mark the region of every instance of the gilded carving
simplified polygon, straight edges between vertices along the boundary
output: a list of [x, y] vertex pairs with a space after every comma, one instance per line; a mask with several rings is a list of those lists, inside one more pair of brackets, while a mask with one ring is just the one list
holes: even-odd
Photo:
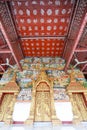
[[[86, 104], [87, 100], [86, 99], [87, 99], [86, 94], [87, 96], [87, 88], [84, 88], [84, 87], [81, 83], [76, 81], [75, 77], [75, 73], [76, 72], [72, 71], [70, 77], [71, 80], [70, 83], [67, 88], [67, 92], [69, 96], [70, 100], [72, 104], [73, 114], [74, 115], [73, 122], [74, 123], [76, 124], [82, 121], [87, 121], [87, 108]], [[85, 98], [85, 100], [83, 99]], [[84, 101], [86, 100], [86, 102]], [[84, 95], [84, 98], [83, 97]]]
[[31, 123], [35, 121], [50, 121], [54, 124], [58, 123], [59, 124], [62, 122], [57, 119], [54, 105], [53, 90], [53, 82], [50, 80], [48, 78], [45, 72], [43, 71], [42, 71], [37, 80], [33, 82], [32, 100], [30, 112], [30, 115], [28, 119], [25, 123], [25, 124], [29, 124], [31, 121]]
[[50, 111], [51, 113], [50, 106], [50, 102], [49, 98], [50, 100], [50, 96], [49, 92], [45, 92], [41, 91], [43, 92], [37, 92], [36, 99], [36, 106], [35, 117], [35, 121], [51, 121], [51, 114]]
[[0, 121], [3, 121], [7, 124], [11, 124], [12, 122], [12, 116], [14, 104], [16, 100], [16, 98], [19, 92], [19, 87], [16, 82], [15, 80], [16, 78], [16, 74], [14, 74], [12, 80], [5, 85], [4, 87], [0, 88], [0, 99], [2, 100], [0, 106]]

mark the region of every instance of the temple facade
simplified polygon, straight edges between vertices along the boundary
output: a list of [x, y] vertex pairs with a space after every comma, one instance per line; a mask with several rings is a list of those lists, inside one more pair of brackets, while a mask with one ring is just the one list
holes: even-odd
[[[20, 62], [23, 68], [22, 72], [19, 71], [16, 65], [15, 64], [14, 69], [8, 68], [8, 69], [3, 75], [0, 82], [0, 102], [1, 100], [0, 107], [0, 121], [5, 123], [8, 124], [20, 123], [25, 124], [32, 124], [42, 122], [49, 122], [53, 124], [57, 124], [68, 123], [76, 124], [85, 121], [87, 121], [87, 110], [86, 112], [87, 106], [87, 89], [85, 85], [83, 84], [87, 81], [86, 80], [82, 72], [78, 69], [70, 69], [66, 74], [63, 70], [65, 63], [64, 59], [58, 57], [54, 58], [39, 58], [35, 57], [37, 58], [27, 58], [21, 61]], [[53, 63], [56, 61], [56, 64]]]

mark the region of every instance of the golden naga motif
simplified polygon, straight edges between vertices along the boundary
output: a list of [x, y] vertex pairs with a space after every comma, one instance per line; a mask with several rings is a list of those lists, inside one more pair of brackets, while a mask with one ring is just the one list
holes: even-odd
[[78, 123], [82, 121], [87, 121], [87, 88], [84, 87], [80, 82], [76, 81], [75, 76], [75, 72], [72, 70], [70, 77], [71, 80], [70, 83], [67, 88], [67, 92], [69, 96], [70, 100], [72, 104], [74, 118], [73, 119], [73, 123], [77, 124]]
[[53, 123], [54, 124], [59, 124], [62, 122], [58, 119], [57, 118], [56, 113], [54, 105], [53, 90], [53, 81], [48, 79], [48, 78], [45, 72], [43, 70], [40, 75], [39, 75], [37, 80], [33, 82], [32, 98], [31, 109], [30, 108], [30, 113], [29, 117], [25, 123], [25, 124], [29, 124], [35, 122], [44, 122], [48, 121]]
[[11, 81], [8, 82], [5, 86], [0, 88], [0, 102], [1, 100], [0, 109], [0, 121], [2, 121], [6, 123], [7, 124], [11, 124], [12, 122], [12, 116], [13, 110], [17, 95], [18, 95], [20, 89], [16, 82], [16, 75], [14, 72], [14, 75]]

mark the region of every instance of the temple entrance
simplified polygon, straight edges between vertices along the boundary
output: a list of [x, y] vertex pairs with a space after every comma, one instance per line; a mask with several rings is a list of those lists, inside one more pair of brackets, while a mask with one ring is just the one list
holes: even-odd
[[40, 122], [44, 122], [51, 121], [51, 112], [50, 97], [50, 89], [46, 82], [40, 82], [36, 89], [36, 93], [35, 108], [35, 120], [34, 118], [35, 122], [37, 121]]

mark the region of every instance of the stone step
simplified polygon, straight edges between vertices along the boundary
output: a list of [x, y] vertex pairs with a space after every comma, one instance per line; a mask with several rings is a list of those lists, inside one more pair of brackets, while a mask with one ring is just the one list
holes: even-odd
[[40, 127], [45, 126], [51, 127], [52, 126], [52, 122], [34, 122], [33, 126], [34, 124], [34, 127], [37, 127], [40, 126], [38, 127], [42, 126]]
[[2, 120], [0, 123], [0, 127], [1, 126], [5, 124]]

